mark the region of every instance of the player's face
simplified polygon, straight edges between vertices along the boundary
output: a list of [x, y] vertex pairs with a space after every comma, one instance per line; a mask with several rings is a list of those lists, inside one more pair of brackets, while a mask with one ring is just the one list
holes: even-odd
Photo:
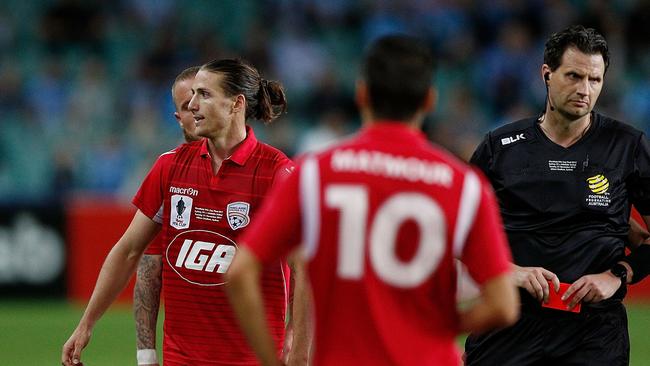
[[564, 53], [560, 65], [551, 75], [549, 79], [549, 96], [555, 108], [565, 117], [570, 120], [576, 120], [590, 113], [594, 107], [602, 89], [604, 78], [605, 65], [601, 54], [587, 54], [583, 53], [576, 48], [570, 47]]
[[205, 70], [200, 70], [195, 77], [192, 86], [193, 95], [189, 104], [189, 108], [193, 115], [196, 127], [195, 132], [197, 136], [212, 138], [220, 136], [222, 132], [228, 129], [233, 122], [235, 115], [233, 110], [236, 102], [236, 97], [230, 97], [226, 96], [221, 86], [222, 75]]
[[183, 132], [185, 140], [188, 142], [199, 140], [201, 138], [195, 134], [195, 123], [193, 114], [189, 109], [189, 103], [192, 97], [192, 90], [193, 78], [182, 80], [176, 83], [174, 87], [174, 102], [176, 109], [174, 115], [178, 122]]

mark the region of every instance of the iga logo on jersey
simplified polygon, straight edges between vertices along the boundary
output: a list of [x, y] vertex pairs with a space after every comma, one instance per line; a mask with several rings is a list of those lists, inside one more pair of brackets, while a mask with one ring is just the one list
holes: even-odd
[[250, 204], [246, 202], [234, 202], [227, 205], [227, 212], [228, 222], [231, 228], [235, 230], [242, 228], [248, 225], [250, 221], [249, 212], [250, 208]]
[[166, 251], [166, 260], [170, 267], [184, 280], [195, 285], [206, 286], [217, 286], [225, 283], [224, 275], [228, 269], [235, 255], [237, 247], [234, 241], [218, 233], [206, 230], [190, 230], [178, 234], [170, 243]]
[[171, 226], [177, 229], [185, 229], [189, 227], [190, 221], [190, 216], [192, 209], [193, 200], [191, 197], [183, 195], [174, 195], [171, 197], [170, 226]]

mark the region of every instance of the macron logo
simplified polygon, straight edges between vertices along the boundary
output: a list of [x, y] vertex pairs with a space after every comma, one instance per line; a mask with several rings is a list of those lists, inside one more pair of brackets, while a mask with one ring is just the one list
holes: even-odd
[[524, 140], [526, 139], [523, 132], [514, 136], [506, 137], [501, 139], [501, 141], [502, 145], [506, 145], [511, 144], [520, 140]]
[[172, 186], [170, 186], [169, 191], [171, 193], [183, 195], [193, 196], [197, 196], [199, 193], [199, 191], [193, 188], [180, 188]]

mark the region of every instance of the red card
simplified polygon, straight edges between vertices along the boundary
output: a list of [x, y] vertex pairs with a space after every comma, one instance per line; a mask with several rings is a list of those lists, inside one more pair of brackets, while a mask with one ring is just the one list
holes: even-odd
[[581, 309], [581, 303], [576, 304], [571, 310], [568, 310], [567, 307], [573, 297], [573, 295], [569, 298], [563, 302], [561, 299], [563, 295], [567, 290], [571, 284], [564, 283], [560, 283], [560, 288], [559, 292], [555, 292], [554, 286], [552, 282], [548, 280], [549, 288], [549, 302], [547, 303], [542, 302], [542, 307], [552, 308], [554, 309], [579, 313]]

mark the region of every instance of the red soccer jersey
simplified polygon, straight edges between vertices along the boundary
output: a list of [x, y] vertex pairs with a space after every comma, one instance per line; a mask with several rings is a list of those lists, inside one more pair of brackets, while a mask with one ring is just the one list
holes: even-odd
[[[217, 174], [213, 174], [206, 139], [183, 145], [160, 156], [143, 183], [133, 202], [144, 214], [153, 219], [162, 205], [162, 221], [163, 291], [165, 310], [163, 353], [165, 365], [258, 365], [256, 359], [239, 327], [224, 290], [224, 275], [235, 253], [240, 235], [248, 229], [250, 223], [256, 221], [258, 208], [274, 181], [291, 169], [291, 162], [285, 155], [276, 149], [257, 141], [251, 129], [247, 127], [247, 137], [230, 157], [224, 161]], [[284, 337], [287, 266], [277, 261], [264, 267], [262, 285], [267, 317], [275, 339], [280, 348]]]
[[315, 304], [316, 325], [314, 365], [458, 365], [460, 360], [455, 341], [458, 325], [456, 305], [456, 276], [454, 258], [460, 258], [467, 266], [472, 276], [479, 284], [508, 271], [510, 256], [495, 200], [490, 188], [470, 167], [438, 148], [431, 146], [422, 134], [396, 123], [382, 123], [362, 130], [358, 136], [323, 152], [305, 157], [294, 175], [273, 190], [253, 226], [241, 240], [263, 263], [273, 262], [301, 243], [307, 256]]

